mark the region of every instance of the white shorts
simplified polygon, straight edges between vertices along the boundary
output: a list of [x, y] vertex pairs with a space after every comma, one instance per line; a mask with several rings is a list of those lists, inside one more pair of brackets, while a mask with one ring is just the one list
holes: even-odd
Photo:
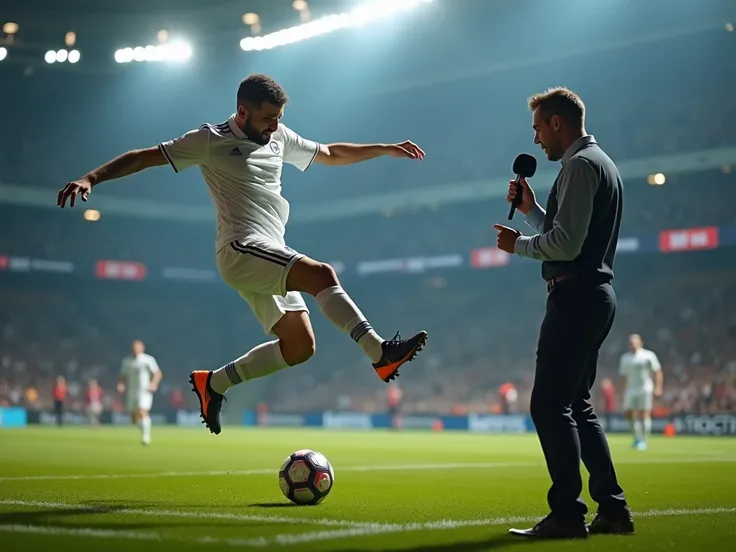
[[227, 284], [236, 290], [249, 305], [253, 313], [262, 326], [266, 334], [271, 334], [273, 328], [286, 312], [299, 311], [309, 312], [301, 294], [297, 292], [286, 292], [286, 278], [291, 268], [303, 255], [282, 244], [268, 238], [258, 236], [231, 243], [217, 251], [217, 262], [220, 275]]
[[139, 410], [150, 412], [153, 398], [153, 393], [147, 392], [135, 392], [131, 393], [128, 393], [126, 397], [126, 410], [130, 413]]
[[640, 411], [651, 412], [653, 408], [653, 392], [642, 390], [626, 390], [624, 395], [623, 406], [625, 411], [637, 410]]

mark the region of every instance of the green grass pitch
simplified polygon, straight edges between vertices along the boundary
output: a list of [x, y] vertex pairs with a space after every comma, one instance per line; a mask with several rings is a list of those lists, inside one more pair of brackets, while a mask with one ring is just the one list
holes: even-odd
[[[123, 551], [141, 550], [176, 551], [228, 549], [349, 551], [376, 550], [450, 551], [512, 550], [567, 550], [716, 551], [732, 549], [736, 536], [736, 438], [654, 438], [646, 452], [632, 451], [628, 436], [611, 437], [611, 445], [621, 480], [636, 515], [638, 535], [627, 537], [594, 536], [584, 542], [530, 542], [506, 535], [509, 526], [528, 526], [545, 514], [548, 478], [536, 436], [414, 432], [343, 432], [325, 430], [225, 428], [219, 437], [200, 429], [154, 427], [152, 446], [142, 447], [136, 428], [64, 428], [0, 430], [0, 550], [11, 552], [24, 550]], [[277, 469], [288, 454], [303, 447], [324, 452], [335, 468], [336, 481], [331, 495], [319, 507], [291, 507], [278, 490]]]

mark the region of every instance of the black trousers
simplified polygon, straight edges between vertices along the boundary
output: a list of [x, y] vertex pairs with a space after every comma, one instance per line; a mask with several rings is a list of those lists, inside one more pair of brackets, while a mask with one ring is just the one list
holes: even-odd
[[545, 316], [541, 328], [538, 345], [535, 380], [531, 398], [530, 411], [544, 454], [552, 483], [547, 498], [553, 517], [563, 522], [575, 523], [583, 520], [588, 510], [580, 495], [583, 487], [580, 466], [581, 458], [590, 474], [589, 488], [592, 499], [598, 503], [600, 513], [618, 517], [628, 508], [623, 491], [618, 482], [605, 435], [592, 405], [590, 392], [595, 382], [599, 349], [611, 329], [616, 309], [616, 296], [610, 283], [600, 285], [571, 279], [560, 282], [549, 292]]

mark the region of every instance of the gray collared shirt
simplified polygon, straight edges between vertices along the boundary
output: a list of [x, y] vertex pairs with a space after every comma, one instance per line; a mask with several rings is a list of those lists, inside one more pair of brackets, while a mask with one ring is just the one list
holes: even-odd
[[579, 255], [586, 237], [593, 210], [593, 202], [600, 183], [597, 173], [585, 159], [572, 156], [582, 147], [595, 142], [593, 135], [585, 135], [575, 141], [566, 151], [561, 160], [562, 166], [557, 182], [558, 210], [553, 221], [552, 227], [547, 233], [542, 233], [546, 212], [538, 203], [526, 216], [526, 223], [539, 234], [532, 236], [520, 236], [515, 243], [515, 253], [521, 256], [546, 261], [571, 261]]

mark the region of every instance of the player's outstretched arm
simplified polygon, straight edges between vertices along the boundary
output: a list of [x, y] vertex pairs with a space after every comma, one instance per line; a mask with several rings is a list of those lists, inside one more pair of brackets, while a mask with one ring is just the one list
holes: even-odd
[[315, 161], [322, 164], [334, 166], [341, 166], [353, 164], [384, 156], [421, 160], [425, 155], [424, 151], [411, 141], [406, 141], [398, 144], [361, 144], [339, 143], [325, 145], [321, 143]]
[[121, 178], [141, 171], [147, 168], [169, 164], [167, 160], [159, 147], [149, 148], [129, 151], [115, 158], [90, 172], [80, 179], [69, 183], [58, 193], [57, 205], [64, 208], [68, 199], [70, 208], [74, 206], [77, 195], [81, 197], [82, 201], [87, 201], [93, 187], [105, 181]]

